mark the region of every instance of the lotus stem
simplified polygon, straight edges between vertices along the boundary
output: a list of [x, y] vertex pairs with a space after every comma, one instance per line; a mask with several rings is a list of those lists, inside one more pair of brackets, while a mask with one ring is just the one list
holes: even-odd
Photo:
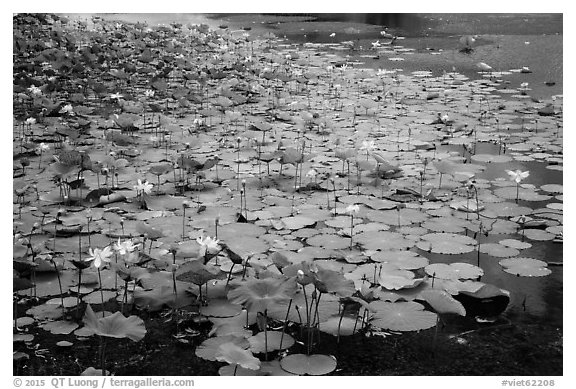
[[235, 364], [235, 366], [233, 376], [236, 376], [238, 365], [239, 364]]
[[127, 294], [128, 288], [128, 280], [125, 280], [124, 293], [124, 295], [121, 302], [121, 313], [124, 314], [124, 308], [125, 302], [127, 305], [128, 298]]
[[341, 322], [342, 322], [345, 310], [344, 307], [342, 307], [340, 315], [339, 324], [338, 322], [337, 337], [337, 344], [339, 344], [340, 338], [340, 334]]
[[[313, 327], [317, 328], [318, 332], [318, 339], [320, 338], [319, 335], [319, 326], [320, 320], [319, 316], [318, 307], [322, 294], [322, 292], [319, 292], [318, 297], [316, 300], [316, 306], [312, 322]], [[310, 344], [314, 343], [313, 342], [313, 336], [314, 332], [310, 330]], [[316, 318], [318, 318], [318, 322], [316, 325]]]
[[183, 209], [182, 230], [183, 228], [182, 236], [183, 241], [185, 238], [185, 229], [186, 211], [186, 206], [184, 206]]
[[226, 284], [226, 288], [227, 287], [230, 281], [231, 277], [232, 271], [235, 265], [235, 263], [233, 262], [231, 267], [229, 273]]
[[267, 348], [268, 344], [267, 331], [267, 310], [268, 309], [264, 310], [264, 324], [265, 342], [265, 361], [268, 361], [268, 352]]
[[76, 304], [77, 319], [80, 319], [80, 291], [81, 283], [82, 269], [80, 268], [78, 268], [79, 273], [78, 274], [78, 279], [77, 296], [77, 306]]
[[54, 259], [52, 257], [51, 261], [53, 265], [56, 272], [59, 285], [60, 295], [61, 299], [61, 303], [63, 312], [64, 314], [65, 309], [64, 304], [64, 300], [62, 287], [61, 280], [58, 268], [57, 269], [57, 265]]
[[288, 309], [287, 309], [283, 327], [282, 332], [280, 343], [280, 347], [279, 345], [280, 350], [282, 349], [282, 345], [284, 336], [286, 330], [289, 314], [293, 299], [290, 299], [289, 302]]
[[351, 251], [353, 247], [353, 233], [354, 221], [354, 217], [353, 213], [351, 213], [351, 217], [350, 232], [350, 247]]
[[100, 290], [101, 297], [102, 303], [102, 315], [103, 319], [105, 317], [104, 306], [104, 299], [103, 290], [103, 286], [101, 278], [101, 272], [99, 267], [98, 270], [98, 274]]
[[[306, 313], [307, 319], [306, 323], [307, 333], [307, 337], [310, 330], [310, 323], [309, 310], [309, 306], [307, 297], [304, 285], [302, 285], [302, 287], [305, 299], [306, 309]], [[307, 348], [307, 355], [311, 354], [310, 353], [310, 345], [308, 341]]]
[[350, 163], [351, 162], [347, 161], [347, 179], [348, 177], [347, 184], [347, 188], [348, 194], [350, 191]]

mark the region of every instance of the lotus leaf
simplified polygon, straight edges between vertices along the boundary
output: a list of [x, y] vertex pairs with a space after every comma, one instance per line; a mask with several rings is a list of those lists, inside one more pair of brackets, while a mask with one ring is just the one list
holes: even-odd
[[206, 306], [202, 306], [199, 311], [202, 315], [210, 317], [221, 318], [227, 318], [234, 317], [238, 315], [242, 312], [242, 308], [240, 305], [234, 304], [224, 299], [214, 299]]
[[451, 313], [456, 314], [462, 316], [466, 316], [466, 311], [463, 305], [458, 301], [453, 298], [450, 294], [442, 290], [430, 289], [424, 291], [420, 293], [419, 297], [425, 301], [433, 308], [436, 313], [441, 314]]
[[285, 357], [280, 360], [280, 365], [285, 371], [299, 375], [312, 375], [316, 376], [328, 374], [336, 368], [337, 362], [333, 356], [320, 354], [313, 354], [309, 355], [303, 354], [292, 354]]
[[401, 251], [393, 250], [389, 250], [385, 251], [379, 251], [370, 256], [371, 259], [376, 262], [385, 263], [394, 265], [400, 269], [415, 270], [424, 267], [429, 263], [428, 259], [413, 251], [405, 250]]
[[525, 229], [523, 232], [524, 236], [528, 238], [529, 239], [537, 241], [548, 241], [553, 239], [557, 236], [556, 235], [546, 231], [537, 229]]
[[426, 266], [425, 270], [427, 274], [434, 277], [448, 280], [471, 279], [475, 279], [483, 275], [484, 271], [480, 267], [465, 263], [456, 263], [448, 264], [438, 263]]
[[437, 322], [437, 314], [424, 310], [424, 306], [415, 302], [399, 302], [393, 303], [376, 301], [369, 304], [370, 306], [376, 312], [370, 322], [373, 327], [395, 331], [417, 331], [430, 328], [435, 326]]
[[197, 347], [195, 351], [195, 355], [201, 358], [211, 361], [216, 361], [216, 355], [220, 346], [223, 344], [230, 343], [230, 342], [234, 344], [238, 347], [242, 349], [248, 349], [250, 345], [248, 341], [245, 338], [232, 335], [227, 335], [225, 336], [220, 336], [209, 338], [204, 341]]
[[228, 299], [235, 304], [244, 304], [250, 312], [264, 312], [274, 305], [280, 302], [289, 300], [294, 294], [297, 288], [295, 278], [268, 278], [264, 279], [250, 279], [228, 293]]
[[307, 239], [306, 242], [310, 245], [323, 247], [331, 249], [341, 249], [346, 248], [350, 246], [350, 240], [335, 234], [319, 234]]
[[526, 249], [532, 247], [532, 244], [527, 242], [523, 242], [519, 240], [511, 239], [506, 239], [499, 241], [499, 245], [500, 244], [504, 246], [514, 248], [518, 250], [521, 250]]
[[[294, 338], [286, 333], [282, 336], [282, 331], [262, 331], [256, 335], [252, 336], [247, 339], [250, 344], [250, 350], [254, 353], [264, 353], [265, 350], [269, 351], [281, 350], [290, 348], [295, 342]], [[282, 345], [279, 344], [282, 339]]]
[[44, 330], [49, 331], [53, 334], [60, 335], [65, 335], [69, 334], [77, 328], [78, 328], [78, 324], [74, 322], [66, 321], [62, 320], [60, 321], [52, 321], [46, 323], [41, 326]]
[[217, 361], [226, 362], [230, 364], [236, 364], [242, 367], [247, 369], [258, 370], [260, 367], [260, 360], [254, 357], [250, 351], [243, 348], [232, 342], [228, 342], [220, 344], [214, 355]]
[[480, 246], [479, 251], [494, 257], [506, 258], [507, 257], [513, 257], [519, 254], [519, 252], [516, 248], [507, 247], [497, 243], [485, 243]]
[[128, 338], [136, 342], [144, 338], [146, 330], [143, 320], [135, 315], [125, 317], [122, 313], [118, 312], [103, 318], [97, 318], [90, 305], [88, 303], [83, 321], [84, 321], [86, 327], [92, 330], [96, 334], [101, 336], [119, 338]]
[[532, 258], [520, 257], [514, 258], [509, 258], [499, 261], [500, 265], [504, 267], [504, 271], [511, 274], [519, 276], [532, 277], [537, 277], [546, 276], [551, 274], [551, 270], [547, 268], [547, 263], [543, 261], [537, 260]]
[[343, 317], [337, 315], [331, 317], [327, 320], [319, 324], [320, 331], [330, 334], [334, 336], [348, 336], [352, 335], [360, 329], [361, 325], [359, 318]]

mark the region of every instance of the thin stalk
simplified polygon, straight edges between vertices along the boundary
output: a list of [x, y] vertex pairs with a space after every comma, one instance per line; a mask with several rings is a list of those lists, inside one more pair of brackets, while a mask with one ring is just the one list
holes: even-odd
[[342, 306], [340, 317], [338, 324], [337, 335], [337, 344], [339, 344], [340, 338], [340, 331], [341, 323], [343, 319], [345, 309]]
[[58, 268], [57, 269], [57, 265], [54, 259], [52, 259], [52, 261], [55, 271], [56, 272], [59, 286], [61, 301], [62, 309], [64, 313], [65, 310], [63, 293], [61, 280]]
[[80, 268], [77, 270], [79, 271], [78, 275], [78, 279], [77, 298], [77, 306], [76, 304], [77, 319], [80, 319], [80, 291], [81, 283], [82, 269]]
[[265, 342], [265, 361], [268, 361], [268, 352], [267, 348], [268, 344], [267, 331], [267, 310], [264, 310], [264, 324]]
[[283, 340], [287, 325], [289, 313], [293, 299], [290, 299], [284, 322], [280, 343], [280, 345], [279, 347], [281, 351], [282, 347]]
[[352, 212], [350, 215], [351, 216], [350, 231], [350, 248], [352, 251], [353, 245], [353, 234], [354, 220], [354, 216]]
[[[307, 297], [304, 285], [302, 285], [302, 287], [305, 299], [306, 308], [307, 322], [306, 326], [308, 333], [310, 330], [310, 325], [309, 310], [309, 306]], [[307, 347], [307, 355], [311, 354], [310, 353], [310, 345], [308, 342]]]
[[101, 272], [99, 267], [98, 269], [98, 274], [100, 290], [101, 297], [102, 303], [102, 315], [103, 319], [105, 317], [104, 306], [104, 302], [103, 287], [101, 277]]

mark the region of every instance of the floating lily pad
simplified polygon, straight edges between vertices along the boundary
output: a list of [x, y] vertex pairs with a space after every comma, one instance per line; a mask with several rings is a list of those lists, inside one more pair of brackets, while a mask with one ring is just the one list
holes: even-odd
[[380, 250], [384, 251], [389, 250], [406, 250], [412, 248], [416, 242], [399, 233], [387, 231], [368, 231], [354, 236], [354, 241], [361, 245], [365, 250]]
[[104, 302], [106, 302], [113, 299], [117, 297], [117, 293], [112, 291], [99, 291], [95, 291], [83, 297], [82, 296], [82, 301], [89, 304], [101, 304], [102, 302], [102, 297], [104, 298]]
[[499, 261], [500, 265], [504, 267], [504, 271], [511, 274], [519, 276], [532, 277], [537, 277], [546, 276], [551, 274], [551, 270], [547, 268], [547, 263], [536, 259], [524, 257], [518, 257], [516, 258], [509, 258]]
[[25, 316], [21, 317], [18, 317], [17, 319], [17, 323], [18, 327], [25, 327], [34, 323], [35, 323], [35, 319], [31, 317]]
[[200, 313], [205, 316], [211, 317], [224, 318], [228, 318], [236, 316], [242, 311], [242, 305], [234, 304], [225, 299], [214, 299], [206, 306], [202, 306], [200, 309]]
[[480, 245], [479, 251], [494, 257], [504, 258], [508, 257], [512, 257], [517, 255], [520, 253], [517, 249], [509, 247], [496, 243], [485, 243]]
[[223, 344], [231, 342], [239, 347], [243, 349], [247, 349], [250, 347], [250, 343], [244, 338], [239, 337], [231, 335], [226, 336], [220, 336], [206, 339], [205, 341], [196, 348], [195, 355], [201, 358], [211, 361], [216, 361], [216, 354], [220, 346]]
[[[250, 343], [250, 350], [254, 353], [264, 353], [267, 345], [267, 352], [278, 350], [289, 349], [295, 342], [294, 338], [288, 334], [285, 333], [282, 338], [282, 331], [268, 331], [266, 332], [262, 331], [255, 335], [248, 338], [248, 342]], [[282, 344], [279, 342], [282, 341]]]
[[57, 320], [63, 316], [62, 308], [60, 306], [53, 304], [42, 304], [44, 305], [39, 305], [31, 308], [26, 311], [26, 314], [33, 316], [36, 320]]
[[20, 342], [24, 342], [28, 343], [33, 341], [34, 337], [34, 335], [30, 334], [13, 334], [13, 343]]
[[342, 317], [338, 315], [330, 317], [327, 321], [322, 322], [319, 326], [320, 331], [330, 334], [334, 336], [349, 336], [356, 332], [360, 329], [361, 324], [360, 319], [356, 318], [356, 319], [349, 317]]
[[66, 341], [60, 341], [56, 343], [56, 346], [66, 348], [70, 347], [74, 345], [72, 342]]
[[[518, 199], [526, 201], [546, 201], [552, 198], [548, 195], [543, 195], [536, 193], [534, 189], [520, 187], [518, 193]], [[511, 200], [515, 200], [517, 197], [517, 190], [515, 186], [513, 187], [507, 187], [496, 189], [494, 192], [494, 194], [502, 198]]]
[[[239, 365], [235, 364], [230, 364], [221, 367], [218, 371], [219, 376], [259, 376], [268, 375], [261, 371], [261, 367], [257, 370], [244, 368]], [[262, 361], [261, 364], [262, 366]]]
[[437, 263], [426, 266], [425, 270], [428, 275], [438, 278], [450, 280], [469, 279], [475, 279], [485, 274], [484, 272], [480, 267], [465, 263], [453, 263], [451, 264]]
[[476, 162], [493, 163], [504, 163], [512, 161], [512, 157], [505, 155], [480, 154], [479, 154], [476, 154], [471, 157], [472, 160]]
[[[499, 217], [509, 217], [525, 215], [531, 213], [531, 208], [527, 207], [519, 206], [516, 204], [508, 202], [502, 202], [498, 203], [494, 203], [486, 204], [486, 211], [488, 211]], [[515, 194], [514, 197], [515, 200]]]
[[396, 290], [406, 288], [411, 288], [417, 286], [424, 279], [415, 279], [415, 274], [408, 270], [404, 270], [399, 269], [395, 270], [389, 270], [382, 272], [378, 278], [378, 283], [384, 288], [391, 290]]
[[504, 246], [514, 248], [518, 250], [526, 249], [532, 247], [532, 244], [527, 242], [523, 242], [519, 240], [511, 239], [506, 239], [499, 241], [499, 243]]
[[370, 256], [373, 261], [378, 262], [392, 264], [399, 268], [399, 269], [414, 270], [427, 266], [429, 262], [428, 259], [413, 251], [405, 250], [401, 251], [391, 250], [386, 251], [379, 251]]
[[524, 229], [523, 233], [526, 238], [537, 241], [546, 241], [553, 240], [556, 236], [556, 235], [546, 231], [537, 229]]
[[286, 228], [292, 230], [296, 230], [313, 225], [317, 220], [307, 217], [298, 215], [298, 216], [285, 217], [285, 218], [280, 219]]
[[314, 246], [318, 246], [333, 249], [342, 249], [346, 248], [350, 246], [350, 239], [342, 237], [338, 235], [332, 234], [319, 234], [307, 239], [307, 244]]
[[336, 359], [333, 356], [320, 354], [314, 354], [310, 355], [302, 354], [292, 354], [285, 357], [280, 360], [280, 366], [289, 373], [300, 375], [311, 375], [318, 376], [327, 374], [335, 370], [337, 363]]
[[424, 306], [415, 302], [399, 302], [393, 303], [376, 301], [369, 304], [370, 306], [376, 312], [370, 322], [373, 327], [395, 331], [417, 331], [427, 329], [435, 326], [437, 322], [437, 314], [424, 310]]
[[422, 250], [435, 253], [446, 254], [461, 254], [473, 251], [476, 240], [467, 236], [450, 233], [435, 233], [421, 236], [422, 240], [415, 245]]
[[62, 301], [63, 303], [65, 308], [69, 308], [74, 307], [77, 305], [77, 297], [66, 297], [62, 299], [63, 298], [56, 297], [58, 298], [53, 298], [47, 301], [46, 300], [46, 304], [54, 304], [52, 305], [62, 306]]
[[44, 330], [49, 331], [53, 334], [69, 334], [77, 328], [78, 328], [78, 324], [74, 322], [66, 321], [51, 321], [53, 322], [48, 322], [41, 326]]
[[548, 193], [558, 194], [559, 193], [563, 193], [563, 185], [555, 184], [545, 184], [540, 187], [540, 189]]

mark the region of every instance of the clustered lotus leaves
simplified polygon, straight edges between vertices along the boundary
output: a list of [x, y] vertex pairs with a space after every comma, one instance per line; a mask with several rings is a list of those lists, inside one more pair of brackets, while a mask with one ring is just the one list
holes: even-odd
[[274, 278], [273, 277], [261, 279], [251, 279], [242, 284], [237, 288], [230, 291], [227, 296], [230, 301], [237, 304], [242, 304], [246, 306], [248, 311], [265, 312], [270, 307], [279, 302], [291, 299], [297, 291], [296, 278]]

